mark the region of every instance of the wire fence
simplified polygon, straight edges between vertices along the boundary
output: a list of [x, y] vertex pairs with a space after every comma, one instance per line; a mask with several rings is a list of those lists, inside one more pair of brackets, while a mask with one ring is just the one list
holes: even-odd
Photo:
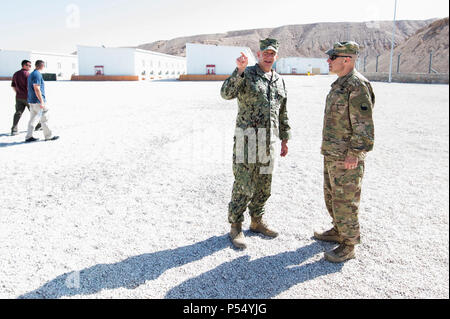
[[[434, 52], [430, 52], [427, 57], [423, 55], [417, 56], [412, 56], [409, 54], [395, 53], [392, 59], [392, 74], [409, 73], [416, 74], [449, 74], [449, 69], [448, 56], [444, 57], [440, 54], [436, 55]], [[361, 55], [356, 63], [356, 67], [360, 72], [367, 73], [389, 72], [390, 57], [383, 55]]]

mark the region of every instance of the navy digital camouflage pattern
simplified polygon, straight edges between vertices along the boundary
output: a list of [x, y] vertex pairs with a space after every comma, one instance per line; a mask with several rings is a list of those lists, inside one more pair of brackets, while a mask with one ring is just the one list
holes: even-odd
[[[235, 178], [229, 210], [228, 219], [230, 223], [242, 222], [244, 218], [243, 214], [248, 207], [251, 216], [258, 217], [264, 215], [264, 206], [270, 195], [271, 190], [272, 172], [270, 168], [273, 163], [275, 154], [274, 145], [276, 138], [287, 141], [290, 137], [290, 129], [286, 107], [287, 95], [284, 80], [274, 71], [266, 73], [257, 65], [248, 67], [242, 75], [238, 75], [237, 68], [233, 73], [223, 84], [220, 95], [225, 99], [229, 100], [237, 98], [238, 102], [238, 112], [236, 120], [236, 132], [233, 153], [233, 171]], [[238, 141], [238, 131], [246, 135], [243, 147], [245, 153], [241, 154]], [[253, 140], [252, 136], [257, 138], [257, 144], [249, 142]], [[261, 142], [263, 135], [266, 141]]]
[[275, 39], [267, 38], [263, 40], [260, 40], [260, 51], [271, 50], [275, 51], [273, 52], [278, 52], [279, 48], [279, 42]]

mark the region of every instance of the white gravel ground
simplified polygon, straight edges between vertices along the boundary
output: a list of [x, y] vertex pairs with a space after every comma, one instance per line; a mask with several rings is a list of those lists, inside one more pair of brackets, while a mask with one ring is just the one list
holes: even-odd
[[[0, 82], [0, 298], [449, 298], [449, 85], [429, 85], [373, 83], [377, 99], [375, 111], [376, 145], [367, 160], [360, 215], [362, 243], [357, 249], [357, 258], [344, 264], [331, 264], [323, 260], [323, 251], [335, 247], [311, 239], [314, 230], [325, 230], [331, 226], [322, 197], [322, 158], [319, 151], [325, 98], [334, 76], [287, 77], [288, 109], [293, 133], [288, 157], [278, 161], [266, 218], [282, 234], [273, 241], [247, 232], [249, 249], [242, 251], [233, 250], [228, 239], [227, 205], [230, 198], [233, 179], [231, 168], [232, 137], [237, 106], [235, 101], [221, 100], [219, 93], [221, 83], [164, 81], [144, 83], [73, 83], [69, 82], [47, 83], [51, 127], [61, 140], [23, 144], [29, 113], [25, 113], [20, 123], [20, 136], [9, 136], [14, 108], [14, 98], [9, 82]], [[245, 229], [250, 224], [247, 214]]]

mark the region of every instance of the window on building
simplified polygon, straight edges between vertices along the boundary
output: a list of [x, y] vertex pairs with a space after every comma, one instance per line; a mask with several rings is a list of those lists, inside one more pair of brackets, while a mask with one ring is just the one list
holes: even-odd
[[62, 68], [60, 67], [62, 67], [60, 62], [57, 63], [57, 68], [60, 69]]
[[72, 65], [72, 69], [76, 69], [76, 64], [74, 62]]

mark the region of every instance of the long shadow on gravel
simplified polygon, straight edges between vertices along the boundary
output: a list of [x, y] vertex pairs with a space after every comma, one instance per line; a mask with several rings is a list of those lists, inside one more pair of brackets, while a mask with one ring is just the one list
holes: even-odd
[[214, 269], [194, 278], [188, 280], [170, 290], [164, 297], [182, 299], [253, 299], [264, 299], [271, 298], [297, 284], [311, 280], [321, 276], [341, 271], [343, 264], [332, 264], [322, 259], [312, 263], [304, 263], [312, 256], [323, 252], [323, 246], [316, 242], [295, 251], [291, 251], [250, 261], [248, 256], [244, 256], [223, 264]]
[[112, 264], [99, 264], [89, 268], [84, 269], [78, 272], [67, 273], [59, 276], [33, 291], [17, 297], [21, 299], [44, 298], [49, 298], [54, 299], [69, 296], [84, 295], [88, 295], [96, 293], [104, 289], [109, 289], [124, 288], [133, 289], [143, 284], [147, 281], [156, 279], [167, 270], [173, 268], [178, 267], [203, 258], [225, 248], [230, 246], [230, 242], [227, 234], [219, 237], [215, 236], [203, 241], [191, 245], [168, 250], [131, 257], [120, 262]]

